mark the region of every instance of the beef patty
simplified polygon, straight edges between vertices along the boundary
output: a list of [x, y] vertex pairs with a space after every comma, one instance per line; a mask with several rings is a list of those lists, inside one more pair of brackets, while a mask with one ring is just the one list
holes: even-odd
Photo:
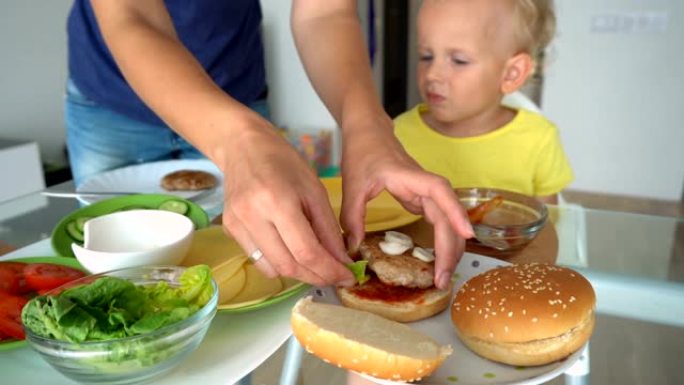
[[412, 256], [412, 248], [400, 255], [387, 255], [380, 248], [379, 243], [385, 239], [380, 235], [370, 235], [360, 244], [359, 251], [364, 260], [368, 260], [368, 267], [373, 270], [379, 279], [384, 283], [389, 285], [422, 288], [426, 288], [434, 285], [434, 262], [425, 262]]

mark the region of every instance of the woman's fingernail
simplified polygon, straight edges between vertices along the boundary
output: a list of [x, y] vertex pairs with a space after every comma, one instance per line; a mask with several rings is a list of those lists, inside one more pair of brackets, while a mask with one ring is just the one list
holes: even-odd
[[348, 264], [353, 262], [353, 260], [350, 255], [346, 252], [339, 253], [338, 260], [344, 264]]
[[341, 286], [346, 287], [352, 287], [357, 284], [355, 279], [348, 279], [350, 280], [345, 280], [341, 282]]
[[474, 237], [474, 230], [470, 221], [466, 218], [464, 221], [464, 223], [467, 235], [466, 233], [466, 236], [469, 238]]
[[444, 290], [448, 288], [450, 281], [451, 274], [445, 271], [442, 271], [438, 276], [437, 282], [437, 286], [440, 290]]
[[359, 246], [359, 242], [351, 235], [348, 237], [347, 238], [347, 248], [352, 255], [355, 254]]

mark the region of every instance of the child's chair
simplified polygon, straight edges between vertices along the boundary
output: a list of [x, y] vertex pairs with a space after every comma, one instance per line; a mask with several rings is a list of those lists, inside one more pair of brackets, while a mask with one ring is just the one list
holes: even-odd
[[[581, 267], [587, 267], [586, 225], [584, 212], [581, 205], [566, 202], [562, 195], [563, 194], [559, 194], [558, 211], [552, 211], [551, 218], [556, 230], [559, 242], [559, 254], [557, 260], [557, 264]], [[501, 103], [515, 109], [524, 109], [543, 114], [542, 110], [530, 99], [520, 91], [506, 95]]]

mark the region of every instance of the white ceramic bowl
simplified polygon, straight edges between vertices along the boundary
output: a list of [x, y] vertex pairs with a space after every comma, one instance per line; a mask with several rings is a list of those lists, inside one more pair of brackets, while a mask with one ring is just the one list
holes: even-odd
[[179, 265], [189, 250], [194, 232], [194, 224], [187, 216], [163, 210], [131, 210], [112, 213], [88, 220], [84, 226], [84, 246], [72, 243], [72, 249], [77, 259], [83, 267], [95, 274], [107, 271], [138, 266], [155, 265]]

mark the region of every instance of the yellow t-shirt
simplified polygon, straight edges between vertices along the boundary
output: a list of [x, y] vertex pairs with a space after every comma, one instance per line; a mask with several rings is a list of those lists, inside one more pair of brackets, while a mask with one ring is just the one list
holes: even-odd
[[426, 105], [420, 104], [397, 117], [394, 121], [396, 135], [408, 153], [426, 170], [446, 177], [454, 187], [484, 187], [505, 189], [533, 196], [546, 196], [558, 193], [573, 180], [573, 174], [567, 158], [562, 148], [557, 128], [549, 121], [539, 114], [520, 109], [512, 121], [496, 130], [479, 136], [463, 138], [445, 136], [429, 127], [423, 120], [420, 114], [427, 109]]

